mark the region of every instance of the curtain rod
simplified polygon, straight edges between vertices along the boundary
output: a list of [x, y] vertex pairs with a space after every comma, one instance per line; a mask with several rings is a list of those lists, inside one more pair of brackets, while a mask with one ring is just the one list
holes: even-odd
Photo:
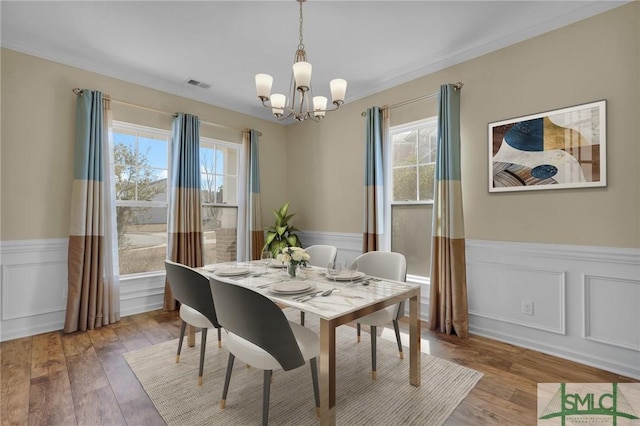
[[[117, 103], [145, 110], [162, 114], [171, 115], [175, 117], [177, 113], [173, 113], [139, 105], [123, 101], [110, 98], [111, 101]], [[200, 123], [216, 127], [220, 127], [239, 131], [252, 130], [247, 128], [242, 129], [222, 124], [210, 122], [200, 119], [199, 118]], [[77, 95], [82, 95], [82, 89], [78, 88], [73, 88], [72, 92]], [[258, 131], [259, 136], [262, 136], [262, 133]]]
[[[429, 94], [408, 100], [394, 104], [390, 105], [384, 105], [381, 109], [391, 109], [409, 104], [428, 99], [438, 96], [440, 92], [435, 92]], [[464, 84], [462, 82], [458, 82], [453, 85], [454, 90], [461, 90]], [[366, 116], [366, 111], [361, 112], [361, 116]]]

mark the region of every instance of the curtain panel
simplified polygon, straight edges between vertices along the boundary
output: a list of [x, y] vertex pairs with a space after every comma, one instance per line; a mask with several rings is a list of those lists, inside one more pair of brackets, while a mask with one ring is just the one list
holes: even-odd
[[432, 246], [429, 327], [450, 334], [454, 332], [461, 337], [468, 336], [468, 316], [466, 274], [465, 242], [461, 182], [460, 143], [460, 91], [455, 89], [453, 84], [441, 85], [439, 97], [437, 151], [435, 174], [435, 187], [432, 232]]
[[363, 252], [374, 251], [383, 249], [384, 217], [384, 173], [383, 148], [385, 135], [388, 131], [388, 116], [389, 112], [387, 108], [381, 110], [378, 106], [367, 108], [365, 120], [365, 165], [364, 188], [364, 215]]
[[248, 247], [249, 254], [248, 259], [253, 260], [261, 259], [261, 254], [264, 243], [264, 230], [262, 220], [262, 213], [260, 187], [259, 154], [259, 132], [252, 129], [243, 132], [243, 142], [245, 149], [245, 153], [247, 160], [247, 179], [248, 185], [247, 208], [248, 212], [246, 216], [248, 225], [247, 227], [249, 236]]
[[74, 162], [68, 256], [68, 293], [64, 332], [84, 331], [119, 321], [120, 317], [115, 200], [115, 190], [111, 169], [113, 162], [112, 145], [109, 140], [111, 124], [110, 98], [97, 91], [83, 90], [78, 92], [76, 110]]
[[[168, 226], [168, 252], [167, 257], [172, 261], [192, 267], [203, 267], [203, 243], [200, 189], [199, 130], [200, 123], [198, 117], [190, 114], [178, 113], [174, 119], [172, 127], [172, 146], [171, 191]], [[175, 310], [178, 305], [172, 295], [168, 282], [165, 282], [164, 305], [164, 310]]]

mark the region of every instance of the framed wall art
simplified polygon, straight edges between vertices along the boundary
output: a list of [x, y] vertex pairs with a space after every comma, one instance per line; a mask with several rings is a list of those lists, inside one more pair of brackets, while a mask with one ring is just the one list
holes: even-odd
[[489, 123], [488, 128], [489, 152], [489, 192], [595, 187], [606, 187], [606, 100], [590, 103], [527, 116]]

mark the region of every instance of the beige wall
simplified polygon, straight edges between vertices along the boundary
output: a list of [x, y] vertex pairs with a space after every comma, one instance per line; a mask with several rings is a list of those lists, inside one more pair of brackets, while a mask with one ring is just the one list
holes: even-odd
[[[424, 77], [344, 106], [341, 112], [329, 114], [323, 122], [288, 125], [289, 177], [287, 190], [294, 210], [299, 212], [296, 225], [305, 230], [361, 233], [362, 229], [364, 121], [360, 115], [368, 106], [393, 104], [437, 91], [441, 83], [464, 82], [461, 95], [462, 178], [467, 238], [474, 239], [622, 247], [640, 247], [640, 28], [640, 4], [636, 2], [617, 9]], [[606, 188], [533, 191], [489, 194], [487, 128], [489, 122], [595, 101], [607, 99], [607, 150], [608, 184]], [[437, 100], [433, 99], [391, 109], [392, 125], [434, 115]]]
[[[285, 169], [269, 167], [281, 157], [286, 156], [286, 128], [281, 125], [100, 75], [2, 48], [1, 65], [1, 182], [0, 235], [2, 240], [17, 240], [63, 238], [68, 237], [73, 155], [75, 111], [75, 96], [70, 90], [75, 87], [99, 90], [110, 95], [113, 99], [168, 112], [186, 112], [198, 115], [204, 121], [222, 124], [240, 129], [250, 127], [262, 131], [261, 150], [261, 170], [263, 182], [263, 195], [268, 199], [285, 200]], [[114, 119], [171, 130], [171, 114], [161, 114], [127, 106], [114, 102], [112, 106]], [[201, 135], [236, 142], [241, 142], [241, 132], [202, 124]], [[271, 213], [265, 205], [263, 214], [270, 220]]]
[[[5, 49], [1, 52], [1, 215], [0, 236], [2, 240], [61, 238], [67, 237], [72, 170], [73, 132], [75, 97], [70, 90], [75, 87], [96, 89], [111, 94], [112, 98], [164, 111], [183, 111], [199, 115], [201, 119], [240, 128], [255, 127], [263, 133], [260, 143], [264, 225], [272, 223], [271, 211], [288, 199], [297, 215], [293, 223], [305, 231], [362, 233], [364, 121], [360, 113], [370, 106], [393, 104], [437, 91], [441, 83], [465, 82], [461, 97], [461, 116], [463, 184], [467, 239], [476, 239], [624, 247], [640, 247], [640, 80], [640, 4], [635, 2], [606, 13], [345, 105], [340, 112], [332, 113], [321, 123], [308, 122], [284, 126]], [[607, 99], [608, 187], [595, 189], [538, 191], [488, 194], [487, 123], [495, 121], [602, 99]], [[114, 119], [170, 129], [170, 117], [113, 103]], [[391, 110], [395, 125], [436, 114], [435, 98]], [[239, 141], [240, 134], [202, 125], [202, 135]]]

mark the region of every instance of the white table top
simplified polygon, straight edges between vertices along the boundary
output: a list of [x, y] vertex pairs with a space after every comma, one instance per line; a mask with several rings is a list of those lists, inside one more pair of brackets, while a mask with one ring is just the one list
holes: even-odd
[[[301, 268], [298, 277], [292, 279], [288, 276], [286, 268], [267, 268], [259, 261], [252, 262], [232, 262], [209, 265], [199, 268], [201, 272], [218, 280], [230, 282], [251, 288], [277, 302], [308, 312], [316, 314], [325, 319], [333, 319], [361, 308], [399, 295], [420, 286], [418, 284], [401, 282], [390, 280], [383, 280], [368, 276], [354, 282], [346, 281], [336, 281], [334, 286], [334, 281], [326, 277], [326, 269], [315, 267]], [[271, 290], [273, 284], [291, 281], [302, 281], [311, 285], [311, 289], [305, 293], [293, 294], [284, 294]], [[234, 267], [248, 269], [248, 273], [235, 276], [219, 275], [215, 272]], [[337, 289], [328, 296], [323, 296], [319, 293], [333, 288]], [[307, 296], [315, 294], [311, 299]]]

